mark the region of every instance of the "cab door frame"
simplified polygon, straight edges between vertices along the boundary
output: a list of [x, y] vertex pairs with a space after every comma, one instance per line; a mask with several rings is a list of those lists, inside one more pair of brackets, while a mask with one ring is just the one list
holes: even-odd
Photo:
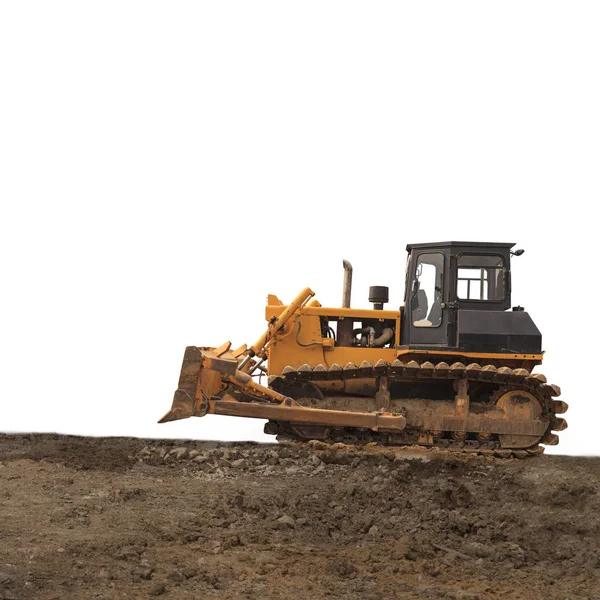
[[[425, 347], [446, 348], [450, 346], [449, 334], [450, 330], [449, 325], [451, 321], [450, 310], [448, 306], [448, 300], [452, 283], [449, 276], [450, 270], [450, 253], [448, 248], [432, 248], [413, 249], [410, 259], [405, 297], [404, 330], [407, 334], [403, 339], [403, 344], [412, 346]], [[435, 275], [441, 279], [441, 319], [439, 325], [423, 326], [416, 326], [413, 317], [413, 310], [418, 302], [417, 297], [418, 286], [415, 282], [417, 281], [417, 268], [420, 263], [419, 258], [424, 255], [430, 255], [439, 254], [442, 258], [442, 265], [440, 272]], [[431, 312], [432, 304], [435, 300], [428, 297], [428, 304], [427, 313]]]

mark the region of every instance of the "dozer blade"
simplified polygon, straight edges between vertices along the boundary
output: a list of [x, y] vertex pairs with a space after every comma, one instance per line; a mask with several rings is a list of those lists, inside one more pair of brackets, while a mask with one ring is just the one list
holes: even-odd
[[[175, 391], [171, 409], [157, 422], [162, 423], [187, 418], [195, 415], [195, 400], [190, 396], [186, 390], [178, 389]], [[198, 416], [203, 416], [206, 412]]]
[[[380, 412], [366, 412], [318, 409], [302, 406], [292, 399], [271, 389], [254, 382], [249, 374], [237, 369], [238, 361], [229, 351], [228, 343], [216, 349], [189, 347], [185, 351], [178, 388], [175, 392], [171, 409], [158, 423], [162, 423], [194, 416], [201, 417], [208, 413], [214, 414], [287, 421], [287, 422], [333, 426], [368, 428], [374, 430], [402, 430], [406, 425], [406, 419], [403, 415]], [[240, 402], [226, 390], [231, 385], [246, 394], [247, 400]]]
[[304, 288], [279, 316], [270, 320], [268, 327], [254, 345], [249, 348], [245, 345], [234, 351], [230, 352], [231, 342], [226, 342], [218, 348], [198, 348], [194, 346], [188, 347], [185, 352], [178, 387], [174, 395], [171, 410], [160, 419], [159, 423], [195, 416], [204, 416], [209, 409], [208, 400], [228, 387], [230, 383], [242, 390], [256, 394], [267, 401], [281, 402], [287, 398], [274, 391], [253, 382], [248, 372], [253, 356], [258, 359], [257, 367], [266, 359], [267, 349], [290, 319], [315, 295], [311, 288]]
[[[175, 391], [171, 409], [157, 422], [163, 423], [195, 416], [204, 416], [208, 410], [208, 398], [220, 391], [223, 378], [235, 374], [237, 366], [237, 360], [216, 355], [214, 348], [198, 348], [193, 346], [186, 348], [182, 365], [178, 387]], [[218, 353], [222, 349], [216, 349]]]

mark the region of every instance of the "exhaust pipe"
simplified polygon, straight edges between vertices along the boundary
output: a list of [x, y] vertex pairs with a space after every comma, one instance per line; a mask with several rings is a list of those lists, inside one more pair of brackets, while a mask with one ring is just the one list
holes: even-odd
[[[337, 341], [339, 346], [352, 347], [354, 338], [353, 335], [353, 322], [351, 318], [341, 319], [338, 322], [337, 331], [338, 339]], [[344, 275], [343, 291], [342, 304], [342, 308], [350, 308], [352, 285], [352, 266], [350, 262], [344, 259], [343, 261]]]
[[353, 269], [351, 263], [343, 258], [344, 277], [343, 288], [342, 308], [350, 308], [351, 299], [352, 283], [352, 273]]

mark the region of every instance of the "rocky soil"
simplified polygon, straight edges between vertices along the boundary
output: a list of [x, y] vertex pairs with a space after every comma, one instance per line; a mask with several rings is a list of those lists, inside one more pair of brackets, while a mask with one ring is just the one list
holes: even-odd
[[504, 460], [413, 449], [286, 444], [265, 445], [110, 438], [101, 439], [46, 435], [0, 435], [0, 599], [101, 599], [161, 597], [183, 599], [430, 599], [467, 600], [514, 599], [600, 599], [600, 458], [549, 456], [519, 460]]

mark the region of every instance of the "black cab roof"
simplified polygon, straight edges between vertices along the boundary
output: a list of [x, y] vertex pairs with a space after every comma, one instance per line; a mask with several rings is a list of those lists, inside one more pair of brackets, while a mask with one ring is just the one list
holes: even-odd
[[406, 250], [409, 252], [413, 249], [436, 248], [457, 247], [466, 248], [464, 247], [481, 248], [511, 248], [516, 245], [513, 243], [485, 242], [471, 242], [449, 241], [444, 242], [430, 243], [407, 244]]

